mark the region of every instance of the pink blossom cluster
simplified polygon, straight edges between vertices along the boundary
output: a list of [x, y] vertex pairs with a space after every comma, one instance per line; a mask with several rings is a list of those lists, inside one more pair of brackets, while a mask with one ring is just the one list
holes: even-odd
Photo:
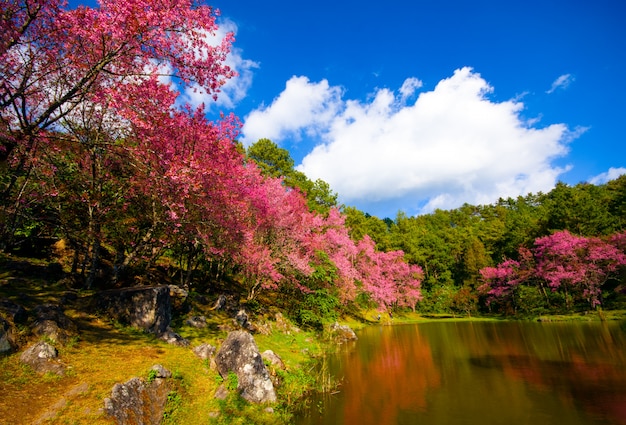
[[480, 288], [488, 295], [488, 300], [505, 299], [512, 296], [516, 287], [521, 284], [544, 284], [553, 291], [563, 291], [566, 295], [577, 296], [589, 303], [593, 309], [601, 304], [602, 287], [607, 280], [615, 275], [626, 263], [626, 232], [617, 233], [607, 238], [576, 236], [565, 229], [535, 240], [533, 250], [520, 249], [520, 261], [507, 260], [495, 267], [488, 267], [481, 270], [484, 285]]

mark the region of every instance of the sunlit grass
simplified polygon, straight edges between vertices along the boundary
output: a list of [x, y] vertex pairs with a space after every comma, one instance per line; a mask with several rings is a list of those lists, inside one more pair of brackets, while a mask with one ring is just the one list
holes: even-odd
[[[40, 423], [51, 424], [110, 424], [114, 421], [103, 413], [104, 399], [110, 396], [114, 384], [125, 382], [134, 377], [148, 379], [150, 367], [158, 363], [173, 372], [172, 389], [163, 424], [287, 424], [291, 417], [292, 404], [316, 386], [311, 367], [326, 352], [315, 333], [293, 329], [288, 332], [279, 331], [269, 318], [266, 322], [273, 331], [269, 335], [256, 334], [255, 338], [261, 352], [270, 349], [282, 358], [287, 367], [286, 371], [271, 370], [275, 374], [280, 374], [281, 386], [276, 389], [280, 399], [267, 411], [267, 406], [248, 403], [233, 392], [226, 400], [216, 400], [214, 394], [221, 382], [219, 375], [209, 367], [208, 361], [196, 357], [190, 348], [205, 343], [219, 347], [227, 335], [227, 329], [233, 326], [232, 318], [224, 313], [212, 311], [208, 308], [193, 312], [207, 317], [207, 326], [199, 329], [175, 321], [176, 331], [189, 340], [192, 347], [179, 347], [167, 344], [153, 335], [100, 318], [88, 309], [89, 293], [79, 293], [76, 304], [64, 312], [79, 326], [80, 334], [64, 345], [56, 344], [60, 359], [67, 367], [65, 376], [39, 375], [19, 361], [19, 353], [0, 358], [0, 422], [9, 425]], [[33, 306], [46, 302], [58, 302], [67, 288], [57, 283], [51, 284], [43, 280], [10, 280], [12, 285], [0, 288], [0, 296], [16, 300], [25, 295]], [[33, 342], [33, 335], [25, 335]]]

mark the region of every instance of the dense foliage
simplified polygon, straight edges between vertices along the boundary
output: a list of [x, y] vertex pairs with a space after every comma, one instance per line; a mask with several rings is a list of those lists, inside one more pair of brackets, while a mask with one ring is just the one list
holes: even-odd
[[[0, 85], [2, 92], [0, 108], [1, 176], [0, 231], [3, 250], [12, 251], [45, 238], [61, 240], [73, 259], [68, 265], [77, 282], [84, 287], [129, 284], [158, 266], [190, 290], [205, 291], [213, 286], [245, 296], [252, 307], [262, 292], [265, 302], [287, 303], [302, 299], [317, 300], [311, 308], [297, 311], [302, 319], [316, 314], [324, 319], [336, 314], [336, 306], [348, 304], [364, 296], [383, 310], [403, 305], [413, 309], [420, 296], [421, 267], [406, 262], [401, 251], [381, 251], [370, 238], [352, 239], [335, 195], [324, 181], [312, 182], [293, 169], [293, 160], [265, 138], [245, 153], [236, 140], [240, 124], [234, 115], [210, 121], [203, 109], [181, 104], [180, 95], [185, 88], [200, 89], [218, 96], [221, 85], [235, 74], [224, 63], [233, 39], [232, 33], [217, 41], [216, 10], [187, 0], [101, 0], [99, 8], [80, 7], [69, 11], [61, 1], [2, 0], [2, 30], [0, 34]], [[333, 307], [322, 309], [320, 300]]]
[[353, 208], [346, 208], [347, 222], [351, 227], [351, 234], [356, 237], [369, 233], [380, 249], [402, 249], [410, 263], [420, 264], [424, 271], [422, 289], [423, 301], [417, 305], [421, 312], [457, 313], [502, 312], [522, 315], [585, 310], [593, 308], [623, 308], [625, 295], [624, 243], [626, 195], [626, 176], [601, 185], [583, 183], [573, 186], [560, 183], [549, 193], [530, 194], [525, 197], [501, 199], [494, 204], [477, 206], [466, 205], [451, 211], [437, 210], [430, 214], [410, 218], [400, 212], [395, 220], [372, 217]]

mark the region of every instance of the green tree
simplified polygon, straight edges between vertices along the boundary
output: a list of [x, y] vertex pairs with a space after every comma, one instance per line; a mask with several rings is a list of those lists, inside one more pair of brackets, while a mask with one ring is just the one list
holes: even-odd
[[559, 181], [552, 191], [541, 198], [541, 202], [546, 209], [546, 214], [544, 226], [546, 234], [559, 230], [566, 230], [583, 236], [602, 235], [608, 235], [618, 230], [619, 224], [611, 213], [610, 193], [606, 190], [606, 186], [598, 186], [587, 183], [581, 183], [573, 187]]
[[266, 138], [262, 138], [247, 148], [247, 154], [248, 158], [255, 162], [262, 172], [265, 175], [277, 178], [280, 177], [286, 178], [293, 173], [295, 164], [289, 153], [286, 149], [280, 148], [273, 142]]
[[247, 157], [255, 163], [261, 170], [262, 174], [268, 176], [276, 178], [282, 178], [286, 186], [299, 190], [304, 193], [307, 199], [307, 204], [310, 210], [325, 214], [333, 207], [337, 206], [337, 201], [338, 195], [332, 191], [328, 183], [320, 179], [312, 181], [303, 173], [294, 168], [295, 163], [287, 149], [281, 148], [276, 144], [267, 138], [262, 138], [247, 148]]
[[507, 258], [517, 258], [518, 252], [518, 247], [523, 246], [530, 247], [536, 238], [545, 234], [541, 224], [544, 220], [545, 213], [545, 209], [541, 204], [539, 200], [539, 195], [529, 195], [525, 197], [520, 196], [515, 199], [511, 198], [504, 199], [500, 199], [493, 208], [493, 214], [497, 216], [503, 226], [499, 237], [492, 239], [492, 257], [496, 263], [502, 261]]
[[346, 224], [350, 230], [350, 235], [353, 240], [359, 241], [367, 234], [376, 244], [376, 249], [387, 252], [394, 249], [391, 242], [391, 230], [395, 223], [390, 219], [382, 219], [363, 212], [354, 207], [343, 207], [342, 211], [346, 217]]
[[614, 180], [610, 181], [606, 184], [606, 190], [609, 198], [608, 207], [610, 213], [614, 221], [614, 225], [617, 232], [626, 228], [626, 173]]

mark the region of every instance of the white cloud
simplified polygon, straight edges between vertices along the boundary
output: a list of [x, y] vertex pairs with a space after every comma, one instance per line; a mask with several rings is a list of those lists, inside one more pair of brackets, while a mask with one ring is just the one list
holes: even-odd
[[267, 107], [263, 107], [250, 113], [246, 118], [242, 131], [244, 136], [240, 139], [244, 145], [249, 145], [261, 138], [267, 138], [277, 143], [289, 136], [297, 140], [301, 137], [301, 131], [305, 131], [309, 135], [313, 135], [328, 128], [339, 112], [342, 90], [338, 87], [331, 87], [326, 79], [318, 83], [312, 83], [305, 77], [294, 77], [286, 82], [285, 90]]
[[329, 86], [326, 81], [311, 84], [305, 77], [291, 78], [286, 88], [270, 106], [249, 115], [244, 126], [244, 133], [249, 137], [248, 129], [254, 129], [254, 138], [267, 137], [278, 143], [289, 135], [304, 131], [317, 135], [318, 143], [297, 168], [313, 179], [322, 178], [339, 194], [341, 201], [349, 205], [367, 205], [372, 208], [385, 204], [401, 205], [409, 214], [430, 212], [436, 208], [456, 208], [464, 203], [485, 204], [494, 202], [499, 198], [550, 190], [566, 168], [554, 166], [552, 161], [568, 154], [567, 143], [586, 129], [571, 131], [562, 123], [539, 128], [520, 117], [524, 104], [516, 100], [493, 102], [487, 96], [494, 90], [481, 76], [470, 68], [455, 70], [452, 77], [440, 81], [432, 91], [422, 92], [412, 104], [406, 103], [407, 93], [418, 88], [417, 79], [408, 79], [397, 94], [387, 89], [379, 89], [367, 102], [340, 99], [341, 89]]
[[622, 167], [616, 168], [612, 167], [606, 172], [600, 174], [589, 179], [589, 183], [596, 185], [607, 183], [609, 181], [616, 179], [622, 175], [626, 175], [626, 168]]
[[559, 76], [552, 84], [550, 89], [546, 91], [547, 95], [552, 93], [558, 89], [565, 89], [576, 79], [570, 74], [566, 74]]
[[399, 90], [401, 97], [402, 101], [405, 101], [415, 93], [415, 91], [423, 86], [423, 82], [416, 78], [407, 78], [404, 82]]

